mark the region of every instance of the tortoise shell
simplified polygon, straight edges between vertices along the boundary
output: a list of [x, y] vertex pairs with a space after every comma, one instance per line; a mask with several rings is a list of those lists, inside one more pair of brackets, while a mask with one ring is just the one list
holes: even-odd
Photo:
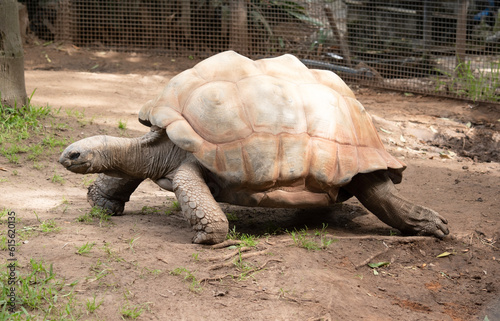
[[405, 165], [386, 151], [368, 114], [349, 88], [335, 73], [329, 71], [309, 69], [295, 57], [289, 54], [278, 57], [253, 61], [232, 51], [227, 51], [211, 57], [172, 78], [159, 96], [145, 105], [140, 111], [139, 118], [142, 123], [165, 128], [170, 139], [179, 147], [192, 153], [203, 166], [235, 186], [257, 190], [269, 190], [278, 186], [309, 190], [328, 191], [331, 197], [335, 197], [339, 187], [348, 183], [355, 174], [388, 169], [394, 182], [399, 183]]

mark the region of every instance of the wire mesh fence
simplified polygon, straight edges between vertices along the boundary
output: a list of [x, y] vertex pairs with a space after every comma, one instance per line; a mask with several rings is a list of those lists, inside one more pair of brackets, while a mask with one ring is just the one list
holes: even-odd
[[500, 102], [500, 0], [424, 0], [418, 1], [398, 0], [200, 0], [41, 0], [26, 2], [30, 18], [30, 29], [43, 40], [68, 41], [78, 46], [101, 50], [106, 49], [167, 54], [171, 56], [190, 55], [201, 59], [221, 51], [231, 49], [253, 58], [269, 57], [289, 53], [299, 56], [307, 66], [332, 70], [348, 81], [358, 81], [368, 85], [414, 92], [466, 98], [471, 100]]

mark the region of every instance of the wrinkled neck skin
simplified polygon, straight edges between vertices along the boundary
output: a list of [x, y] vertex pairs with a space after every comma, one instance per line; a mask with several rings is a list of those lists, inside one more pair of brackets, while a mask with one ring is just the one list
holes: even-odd
[[156, 180], [163, 177], [170, 177], [185, 159], [188, 153], [181, 149], [171, 142], [165, 134], [160, 137], [148, 142], [145, 138], [148, 134], [146, 136], [138, 138], [124, 138], [104, 136], [103, 148], [95, 152], [97, 157], [103, 158], [102, 164], [107, 164], [102, 168], [95, 171], [111, 176], [129, 178], [139, 178]]

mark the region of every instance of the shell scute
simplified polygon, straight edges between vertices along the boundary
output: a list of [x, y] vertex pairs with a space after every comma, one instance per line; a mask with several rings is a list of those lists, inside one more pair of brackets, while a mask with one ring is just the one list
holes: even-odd
[[245, 160], [247, 176], [249, 181], [252, 185], [262, 185], [264, 186], [274, 182], [278, 179], [279, 169], [276, 165], [279, 161], [278, 155], [279, 151], [279, 140], [274, 135], [263, 133], [256, 133], [245, 139], [242, 145], [243, 149], [243, 156]]
[[310, 152], [311, 156], [309, 172], [309, 180], [317, 184], [317, 186], [324, 188], [332, 183], [338, 170], [337, 147], [338, 144], [336, 142], [320, 138], [312, 138]]
[[185, 105], [194, 90], [207, 83], [207, 81], [200, 77], [195, 69], [189, 69], [172, 78], [168, 83], [155, 103], [156, 106], [166, 106], [182, 113]]
[[310, 137], [305, 133], [298, 135], [284, 134], [280, 134], [280, 160], [279, 167], [280, 165], [279, 180], [287, 182], [296, 180], [307, 176], [309, 169], [309, 154], [310, 156], [309, 147]]
[[224, 177], [229, 180], [233, 184], [238, 184], [247, 180], [246, 171], [241, 170], [245, 168], [244, 160], [242, 154], [242, 148], [240, 140], [235, 142], [229, 143], [219, 145], [216, 152], [216, 158], [217, 173], [221, 172], [225, 173]]
[[310, 72], [314, 75], [317, 82], [326, 86], [339, 93], [340, 95], [348, 97], [355, 98], [355, 96], [351, 89], [347, 85], [338, 75], [332, 72], [325, 70], [319, 70], [311, 69]]
[[216, 81], [227, 81], [236, 82], [242, 79], [256, 75], [258, 75], [262, 73], [256, 65], [254, 61], [233, 51], [227, 51], [215, 55], [199, 63], [193, 68], [198, 74], [201, 77], [207, 82]]
[[186, 119], [202, 138], [215, 144], [226, 143], [245, 138], [253, 132], [243, 109], [243, 105], [239, 97], [238, 90], [235, 84], [231, 82], [221, 81], [215, 81], [205, 84], [194, 90], [184, 108], [184, 115]]
[[255, 132], [264, 132], [276, 135], [283, 132], [295, 134], [303, 133], [307, 131], [307, 125], [305, 120], [301, 97], [299, 94], [299, 89], [297, 85], [288, 81], [283, 81], [267, 75], [262, 75], [241, 80], [237, 83], [239, 91], [239, 96], [245, 107], [246, 112]]
[[292, 81], [298, 84], [311, 83], [317, 82], [316, 78], [302, 62], [294, 56], [289, 54], [286, 54], [278, 57], [262, 59], [255, 62], [262, 72], [262, 74], [268, 75], [272, 77], [288, 81]]

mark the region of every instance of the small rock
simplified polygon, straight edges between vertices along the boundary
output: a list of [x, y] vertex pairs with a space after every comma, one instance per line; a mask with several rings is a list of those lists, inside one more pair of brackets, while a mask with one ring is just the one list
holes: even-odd
[[229, 292], [227, 291], [220, 291], [216, 290], [218, 291], [214, 291], [214, 297], [219, 297], [224, 296]]

